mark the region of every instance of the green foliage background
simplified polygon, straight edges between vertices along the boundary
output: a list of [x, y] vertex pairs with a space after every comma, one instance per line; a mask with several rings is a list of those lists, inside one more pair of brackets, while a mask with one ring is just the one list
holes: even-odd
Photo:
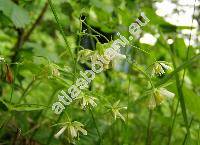
[[[199, 41], [195, 42], [195, 46], [188, 46], [185, 44], [184, 37], [180, 32], [184, 29], [190, 30], [194, 28], [186, 26], [175, 26], [165, 21], [165, 19], [156, 15], [154, 5], [155, 1], [150, 0], [49, 0], [0, 0], [0, 57], [5, 58], [5, 61], [0, 61], [0, 144], [5, 145], [23, 145], [28, 144], [65, 145], [74, 143], [78, 145], [95, 145], [99, 144], [104, 145], [145, 145], [178, 145], [182, 144], [186, 145], [200, 145], [200, 88], [199, 83], [200, 79], [199, 66]], [[118, 31], [127, 38], [129, 37], [128, 26], [132, 23], [139, 17], [141, 12], [145, 12], [150, 21], [134, 39], [130, 43], [132, 44], [123, 48], [123, 54], [126, 55], [126, 59], [122, 61], [117, 60], [115, 67], [111, 66], [103, 72], [97, 75], [88, 89], [81, 94], [83, 98], [73, 101], [61, 115], [56, 115], [51, 109], [52, 104], [58, 100], [57, 96], [60, 90], [67, 90], [79, 76], [79, 72], [90, 68], [90, 64], [82, 64], [78, 59], [79, 51], [83, 49], [89, 49], [95, 52], [102, 52], [115, 40], [119, 38], [115, 35]], [[151, 110], [147, 106], [154, 90], [150, 82], [157, 88], [164, 87], [175, 94], [174, 99], [169, 101], [165, 100], [161, 105], [157, 105], [155, 109]], [[87, 131], [87, 135], [83, 135], [80, 131], [79, 137], [71, 139], [72, 132], [66, 130], [57, 140], [54, 136], [64, 125], [58, 123], [75, 122], [73, 121], [81, 122]], [[171, 63], [173, 70], [167, 72], [161, 76], [152, 77], [151, 73], [156, 61], [165, 61]], [[145, 33], [149, 33], [154, 36], [158, 36], [156, 42], [153, 46], [141, 43], [139, 40]], [[81, 108], [82, 99], [86, 96], [91, 96], [98, 99], [96, 107], [88, 106], [84, 109]], [[114, 120], [114, 112], [121, 107], [127, 107], [127, 109], [122, 108], [118, 110], [125, 119], [125, 122], [118, 114], [118, 118]], [[195, 18], [199, 19], [199, 11], [197, 6]], [[166, 41], [171, 38], [174, 42], [170, 46]], [[197, 36], [200, 37], [198, 30]]]

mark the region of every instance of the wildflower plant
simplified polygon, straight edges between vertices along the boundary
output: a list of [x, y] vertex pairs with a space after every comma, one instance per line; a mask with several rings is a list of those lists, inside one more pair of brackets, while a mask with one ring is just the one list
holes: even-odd
[[173, 68], [169, 65], [171, 64], [165, 61], [157, 61], [153, 64], [152, 75], [153, 76], [161, 76], [167, 71], [171, 71], [172, 69]]
[[65, 136], [66, 139], [67, 137], [68, 142], [71, 143], [75, 144], [76, 139], [79, 139], [80, 133], [84, 134], [82, 135], [87, 135], [87, 131], [83, 128], [84, 126], [83, 124], [77, 121], [72, 121], [74, 122], [68, 122], [56, 124], [57, 125], [61, 126], [61, 128], [54, 136], [55, 138], [59, 138], [61, 135]]
[[[196, 24], [199, 16], [197, 2], [188, 4], [188, 11], [191, 16], [191, 9], [195, 13], [191, 17], [193, 26], [186, 23], [182, 25], [170, 23], [168, 18], [163, 17], [164, 9], [158, 11], [157, 7], [161, 5], [162, 1], [133, 1], [125, 0], [121, 1], [111, 0], [81, 0], [77, 1], [71, 0], [63, 1], [41, 0], [40, 2], [23, 0], [0, 0], [0, 42], [0, 144], [27, 145], [62, 145], [66, 144], [89, 145], [108, 145], [112, 144], [127, 145], [135, 144], [140, 145], [157, 145], [200, 144], [200, 135], [199, 127], [200, 117], [199, 61], [198, 45], [199, 29]], [[166, 5], [171, 3], [173, 13], [177, 18], [187, 11], [185, 2], [175, 0], [164, 2], [164, 8], [171, 8]], [[182, 13], [175, 14], [183, 7]], [[193, 32], [186, 35], [189, 31]]]
[[116, 101], [113, 105], [110, 105], [106, 106], [109, 112], [110, 111], [111, 112], [115, 120], [118, 118], [119, 118], [125, 122], [125, 118], [121, 113], [120, 111], [125, 110], [128, 108], [126, 107], [121, 107], [120, 104], [120, 100]]
[[165, 100], [172, 100], [174, 98], [175, 94], [171, 92], [164, 88], [155, 88], [150, 95], [150, 97], [148, 105], [149, 109], [153, 109], [157, 106], [161, 105]]
[[92, 107], [96, 107], [97, 105], [97, 103], [95, 103], [99, 100], [98, 99], [92, 96], [88, 95], [79, 95], [81, 96], [76, 99], [80, 100], [81, 108], [82, 109], [84, 109]]

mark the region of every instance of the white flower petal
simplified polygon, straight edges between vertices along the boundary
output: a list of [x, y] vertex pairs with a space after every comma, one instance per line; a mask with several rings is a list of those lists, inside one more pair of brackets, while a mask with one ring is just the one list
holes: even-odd
[[159, 90], [160, 94], [161, 94], [169, 99], [173, 99], [175, 95], [175, 94], [171, 92], [164, 88], [160, 88]]
[[172, 69], [170, 66], [163, 63], [159, 63], [161, 64], [163, 68], [167, 70]]
[[63, 134], [63, 133], [66, 129], [68, 127], [64, 126], [65, 127], [61, 128], [61, 130], [53, 136], [58, 139], [61, 134]]
[[70, 131], [72, 138], [76, 138], [77, 136], [77, 132], [75, 128], [73, 127], [75, 126], [70, 126], [69, 129], [70, 127]]
[[153, 110], [156, 106], [156, 102], [154, 96], [152, 95], [149, 101], [148, 105], [149, 109]]
[[78, 129], [83, 135], [87, 135], [87, 131], [84, 129], [80, 127]]

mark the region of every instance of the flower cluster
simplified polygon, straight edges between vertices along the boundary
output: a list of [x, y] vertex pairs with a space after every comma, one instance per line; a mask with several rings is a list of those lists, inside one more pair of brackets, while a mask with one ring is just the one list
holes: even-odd
[[172, 69], [168, 63], [164, 61], [156, 61], [154, 64], [152, 72], [152, 76], [158, 75], [159, 76], [163, 75], [164, 74], [166, 70], [172, 70]]
[[109, 112], [110, 111], [111, 111], [113, 115], [115, 120], [118, 118], [122, 119], [124, 122], [125, 120], [124, 116], [120, 113], [120, 110], [124, 110], [125, 109], [126, 111], [127, 107], [123, 107], [119, 106], [120, 100], [119, 100], [112, 105], [107, 106]]
[[158, 106], [164, 102], [166, 100], [170, 100], [174, 98], [175, 94], [171, 92], [164, 88], [157, 88], [159, 89], [154, 89], [151, 95], [151, 98], [150, 98], [148, 107], [151, 109], [153, 109], [157, 106]]
[[77, 121], [75, 121], [71, 122], [60, 123], [57, 125], [61, 125], [62, 127], [54, 136], [55, 138], [59, 138], [62, 134], [65, 134], [68, 141], [68, 142], [73, 143], [75, 143], [75, 139], [78, 138], [79, 138], [79, 133], [80, 135], [79, 131], [80, 132], [84, 135], [87, 135], [87, 131], [83, 128], [84, 126], [83, 124]]
[[[95, 73], [99, 73], [103, 71], [104, 70], [109, 69], [109, 65], [110, 65], [112, 61], [113, 63], [117, 60], [126, 58], [126, 56], [121, 54], [120, 52], [120, 48], [124, 48], [130, 42], [123, 36], [119, 33], [116, 34], [121, 38], [116, 40], [112, 43], [111, 47], [107, 48], [104, 52], [99, 54], [99, 51], [98, 53], [91, 50], [85, 49], [78, 52], [78, 60], [82, 63], [86, 63], [91, 60], [91, 70], [87, 70], [84, 72], [81, 71], [80, 74], [81, 77], [76, 80], [75, 84], [74, 84], [68, 89], [68, 93], [64, 92], [66, 91], [61, 90], [58, 96], [58, 101], [56, 102], [52, 105], [52, 109], [56, 114], [60, 114], [65, 108], [64, 104], [65, 105], [69, 105], [73, 100], [77, 99], [81, 100], [81, 108], [84, 109], [89, 105], [93, 107], [97, 105], [95, 101], [98, 99], [92, 96], [84, 95], [78, 96], [81, 94], [81, 90], [88, 88], [91, 82], [95, 77]], [[62, 128], [60, 130], [55, 136], [57, 139], [62, 133], [67, 133], [67, 138], [69, 142], [74, 142], [75, 138], [79, 137], [79, 132], [84, 133], [82, 134], [87, 135], [87, 131], [82, 128], [83, 126], [84, 125], [79, 122], [75, 121], [73, 122], [69, 122], [62, 124]], [[126, 109], [128, 108], [126, 107], [120, 107], [119, 105], [120, 101], [116, 101], [113, 105], [108, 106], [109, 111], [112, 112], [113, 115], [115, 119], [119, 118], [125, 121], [125, 120], [124, 116], [120, 113], [121, 110]], [[141, 13], [141, 15], [145, 21], [146, 22], [142, 22], [138, 19], [137, 18], [137, 23], [132, 23], [129, 27], [129, 32], [133, 35], [139, 31], [141, 26], [145, 26], [150, 20], [146, 17], [144, 13]], [[60, 74], [57, 68], [56, 67], [52, 67], [52, 75], [55, 76], [59, 76]], [[134, 38], [132, 36], [128, 38], [131, 40]]]
[[[125, 56], [120, 54], [120, 48], [124, 48], [130, 42], [123, 36], [118, 33], [117, 34], [119, 37], [119, 39], [115, 40], [110, 47], [105, 50], [103, 54], [101, 54], [95, 53], [90, 50], [81, 50], [79, 53], [78, 59], [80, 60], [80, 58], [85, 58], [80, 62], [84, 63], [91, 59], [92, 64], [91, 65], [91, 70], [86, 70], [84, 74], [81, 70], [80, 74], [82, 77], [77, 79], [75, 84], [72, 85], [68, 90], [68, 95], [65, 91], [61, 90], [61, 96], [59, 93], [58, 98], [59, 102], [55, 102], [52, 106], [52, 110], [57, 114], [59, 114], [65, 109], [64, 105], [68, 105], [81, 94], [81, 90], [88, 88], [88, 87], [91, 82], [95, 77], [95, 73], [99, 73], [103, 71], [104, 69], [108, 69], [108, 66], [111, 61], [116, 58], [126, 58]], [[141, 13], [142, 18], [146, 21], [145, 22], [141, 22], [138, 18], [136, 23], [132, 23], [129, 27], [129, 32], [133, 35], [137, 33], [140, 29], [141, 26], [145, 26], [150, 20], [146, 17], [144, 13]], [[52, 74], [57, 75], [59, 75], [55, 68], [52, 73]], [[132, 38], [132, 37], [133, 36], [129, 37]]]

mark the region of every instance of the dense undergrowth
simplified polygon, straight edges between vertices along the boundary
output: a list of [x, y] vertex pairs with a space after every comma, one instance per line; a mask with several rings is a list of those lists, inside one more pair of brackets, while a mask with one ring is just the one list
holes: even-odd
[[[148, 0], [144, 1], [139, 0], [31, 0], [0, 0], [0, 101], [0, 145], [68, 145], [72, 144], [83, 145], [178, 145], [200, 145], [200, 103], [199, 42], [199, 13], [198, 6], [192, 5], [193, 10], [192, 23], [196, 20], [198, 26], [178, 26], [170, 23], [156, 14], [155, 1]], [[91, 69], [93, 61], [97, 59], [98, 55], [102, 55], [118, 37], [117, 32], [128, 39], [130, 35], [129, 26], [138, 19], [142, 20], [140, 13], [144, 11], [150, 22], [141, 28], [140, 32], [133, 36], [127, 45], [121, 49], [119, 56], [103, 65], [103, 71], [95, 75], [94, 79], [81, 91], [80, 95], [67, 105], [60, 115], [55, 114], [51, 105], [58, 101], [58, 97], [62, 90], [66, 91], [81, 77], [80, 73]], [[151, 34], [156, 40], [153, 45], [142, 43], [141, 38], [146, 34]], [[197, 31], [196, 41], [193, 37], [193, 30]], [[183, 30], [189, 31], [189, 35], [182, 34]], [[184, 43], [186, 38], [190, 44]], [[177, 1], [173, 2], [178, 5]]]

